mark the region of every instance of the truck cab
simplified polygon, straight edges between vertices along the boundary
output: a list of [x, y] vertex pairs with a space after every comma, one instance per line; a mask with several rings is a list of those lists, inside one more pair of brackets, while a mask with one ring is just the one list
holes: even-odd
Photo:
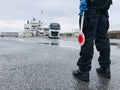
[[59, 40], [59, 33], [61, 28], [59, 23], [50, 23], [49, 28], [49, 38], [58, 38]]

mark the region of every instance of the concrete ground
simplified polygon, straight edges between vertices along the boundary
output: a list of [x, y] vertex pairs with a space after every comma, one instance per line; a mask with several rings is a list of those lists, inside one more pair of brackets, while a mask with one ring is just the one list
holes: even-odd
[[79, 80], [78, 80], [72, 76], [72, 71], [76, 69], [77, 69], [76, 63], [79, 57], [79, 53], [80, 47], [78, 43], [76, 38], [67, 38], [53, 39], [49, 39], [46, 37], [25, 38], [7, 38], [3, 37], [5, 38], [0, 38], [0, 90], [120, 90], [120, 53], [119, 55], [120, 49], [120, 40], [111, 40], [111, 58], [112, 62], [111, 67], [112, 78], [110, 80], [100, 77], [95, 71], [97, 67], [99, 67], [97, 60], [99, 55], [99, 53], [95, 50], [94, 56], [92, 64], [92, 68], [90, 74], [90, 82], [88, 83], [83, 82]]

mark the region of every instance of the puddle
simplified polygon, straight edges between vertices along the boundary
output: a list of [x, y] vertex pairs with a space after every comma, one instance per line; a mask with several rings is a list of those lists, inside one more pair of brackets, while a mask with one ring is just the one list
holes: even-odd
[[49, 42], [39, 42], [36, 44], [41, 45], [56, 46], [59, 46], [65, 48], [70, 48], [79, 50], [80, 48], [81, 47], [77, 44], [69, 42], [62, 41], [56, 42], [58, 41], [54, 42], [56, 41], [53, 41]]
[[43, 45], [57, 45], [55, 46], [59, 45], [59, 43], [53, 42], [48, 43], [50, 42], [39, 42], [36, 44]]
[[51, 43], [51, 45], [60, 45], [57, 43]]

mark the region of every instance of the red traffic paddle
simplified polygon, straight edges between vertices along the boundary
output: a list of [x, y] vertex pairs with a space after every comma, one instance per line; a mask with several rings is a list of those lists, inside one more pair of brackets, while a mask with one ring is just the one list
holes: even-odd
[[82, 30], [83, 30], [83, 25], [84, 17], [84, 13], [83, 11], [83, 16], [81, 16], [81, 21], [80, 32], [78, 36], [78, 43], [82, 46], [83, 45], [85, 41], [85, 37]]
[[84, 44], [85, 40], [84, 34], [82, 33], [81, 32], [78, 36], [78, 41], [81, 46]]

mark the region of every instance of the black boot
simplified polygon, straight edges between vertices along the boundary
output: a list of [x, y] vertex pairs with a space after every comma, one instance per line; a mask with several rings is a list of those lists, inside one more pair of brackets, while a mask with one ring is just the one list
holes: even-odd
[[87, 82], [89, 82], [89, 72], [81, 72], [78, 68], [78, 70], [73, 71], [73, 76], [74, 76], [82, 81]]
[[98, 74], [105, 78], [110, 79], [111, 77], [110, 68], [105, 68], [107, 69], [101, 68], [97, 68], [96, 71]]

